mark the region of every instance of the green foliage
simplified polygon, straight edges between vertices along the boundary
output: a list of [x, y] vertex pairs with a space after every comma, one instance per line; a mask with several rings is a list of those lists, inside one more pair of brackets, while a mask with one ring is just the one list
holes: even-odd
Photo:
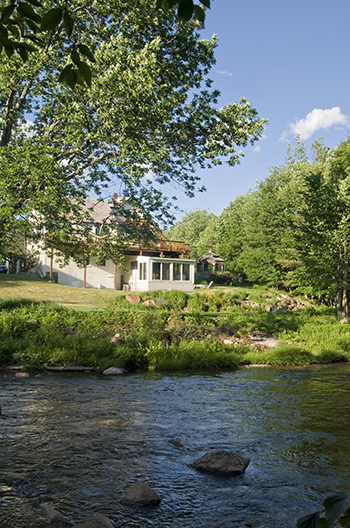
[[[66, 2], [64, 7], [59, 6], [49, 9], [46, 2], [41, 3], [37, 0], [30, 0], [16, 3], [11, 1], [7, 6], [5, 1], [0, 4], [0, 55], [3, 47], [9, 59], [17, 52], [24, 63], [28, 61], [29, 53], [39, 53], [40, 48], [45, 49], [45, 39], [40, 38], [44, 32], [51, 38], [56, 34], [65, 30], [69, 46], [72, 50], [70, 56], [72, 62], [63, 69], [58, 80], [65, 83], [74, 90], [76, 84], [85, 81], [87, 85], [91, 87], [91, 71], [90, 66], [82, 61], [77, 50], [91, 61], [95, 62], [94, 54], [89, 47], [82, 43], [76, 44], [77, 34], [76, 27], [84, 22], [82, 15], [75, 8], [74, 1]], [[202, 24], [205, 20], [205, 8], [196, 4], [191, 0], [156, 0], [155, 8], [166, 11], [175, 6], [177, 10], [178, 18], [183, 22], [188, 22], [192, 17]], [[203, 6], [210, 9], [210, 0], [203, 0]], [[109, 14], [112, 18], [115, 14], [111, 6]]]
[[[155, 0], [115, 0], [108, 5], [102, 1], [70, 0], [62, 6], [43, 0], [42, 7], [27, 7], [23, 22], [23, 41], [34, 32], [38, 40], [36, 52], [29, 55], [25, 65], [16, 52], [0, 64], [0, 240], [23, 227], [25, 217], [31, 234], [38, 234], [42, 228], [51, 235], [45, 239], [46, 244], [69, 255], [77, 241], [86, 240], [91, 247], [93, 239], [79, 210], [82, 200], [91, 192], [99, 194], [111, 181], [143, 211], [147, 220], [162, 223], [172, 219], [173, 200], [166, 197], [160, 189], [169, 184], [182, 188], [189, 197], [202, 189], [195, 171], [225, 161], [234, 166], [241, 158], [240, 149], [261, 137], [264, 122], [244, 99], [220, 109], [218, 103], [219, 91], [210, 88], [209, 71], [215, 60], [216, 39], [200, 39], [196, 20], [185, 24], [179, 22], [169, 3], [155, 11]], [[100, 236], [99, 243], [106, 256], [120, 263], [127, 240], [140, 238], [140, 232], [130, 220], [121, 235], [116, 222], [110, 225], [109, 236]], [[36, 32], [30, 26], [29, 9], [38, 15]], [[11, 19], [10, 11], [5, 11], [1, 28]], [[0, 8], [8, 8], [6, 0], [0, 0]], [[181, 0], [177, 8], [189, 3]], [[87, 248], [81, 244], [80, 253]]]
[[183, 241], [191, 246], [191, 258], [199, 259], [203, 254], [208, 252], [215, 245], [216, 229], [216, 216], [204, 209], [196, 209], [187, 213], [172, 227], [164, 232], [164, 234], [168, 239], [176, 241]]
[[350, 516], [350, 496], [342, 492], [338, 492], [327, 497], [323, 502], [324, 509], [310, 514], [307, 514], [299, 518], [297, 522], [297, 528], [331, 528], [335, 526], [335, 522], [337, 527], [343, 527], [348, 528], [350, 524], [349, 522]]
[[315, 359], [311, 352], [308, 351], [301, 347], [279, 344], [278, 346], [268, 350], [258, 351], [251, 351], [244, 355], [244, 361], [253, 364], [261, 364], [287, 366], [302, 366], [310, 365], [315, 363]]
[[[125, 300], [125, 295], [118, 295], [103, 309], [86, 312], [79, 312], [52, 304], [36, 303], [19, 300], [0, 300], [0, 364], [9, 364], [16, 361], [26, 365], [39, 366], [47, 363], [51, 365], [73, 363], [103, 367], [113, 366], [129, 368], [191, 369], [200, 368], [230, 368], [236, 365], [250, 363], [290, 366], [312, 364], [316, 362], [330, 363], [350, 360], [350, 329], [337, 323], [334, 309], [322, 306], [311, 306], [296, 310], [269, 312], [265, 311], [265, 303], [272, 295], [271, 291], [264, 289], [235, 288], [229, 291], [217, 290], [197, 291], [190, 295], [176, 290], [141, 293], [143, 300], [151, 298], [156, 302], [152, 307], [141, 304], [131, 305]], [[268, 332], [280, 340], [278, 346], [270, 349], [254, 348], [250, 343], [249, 334], [256, 330]], [[227, 336], [237, 341], [232, 344], [223, 344]], [[110, 340], [117, 332], [119, 336], [116, 343]]]
[[214, 368], [233, 368], [238, 366], [239, 362], [239, 355], [229, 347], [215, 340], [204, 341], [206, 342], [188, 341], [182, 341], [177, 345], [164, 346], [158, 343], [150, 345], [147, 349], [146, 354], [149, 366], [154, 369], [161, 370], [176, 370]]

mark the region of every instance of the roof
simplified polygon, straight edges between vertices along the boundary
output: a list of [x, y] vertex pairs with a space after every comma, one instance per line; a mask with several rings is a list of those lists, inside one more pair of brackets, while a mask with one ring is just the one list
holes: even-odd
[[221, 257], [220, 259], [219, 255], [213, 252], [211, 248], [208, 253], [204, 254], [198, 261], [199, 263], [207, 261], [207, 262], [212, 263], [225, 263], [225, 262]]
[[116, 215], [113, 209], [114, 204], [100, 199], [96, 199], [86, 198], [81, 206], [83, 211], [87, 213], [87, 220], [97, 224], [101, 224], [107, 221], [111, 218], [116, 219], [120, 223], [124, 223], [124, 217], [120, 215]]

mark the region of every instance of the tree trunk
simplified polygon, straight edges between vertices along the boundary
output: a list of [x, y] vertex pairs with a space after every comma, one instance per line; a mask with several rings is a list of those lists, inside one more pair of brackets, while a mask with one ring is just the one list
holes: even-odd
[[[341, 276], [341, 287], [337, 288], [337, 311], [338, 321], [341, 323], [348, 323], [348, 314], [349, 310], [348, 305], [348, 273], [347, 250], [346, 240], [343, 244], [343, 254]], [[339, 301], [338, 299], [339, 295]]]

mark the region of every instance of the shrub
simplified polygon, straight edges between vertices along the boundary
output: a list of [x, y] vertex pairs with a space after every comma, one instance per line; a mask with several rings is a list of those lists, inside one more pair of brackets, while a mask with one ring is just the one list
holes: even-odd
[[220, 342], [215, 340], [200, 342], [192, 340], [193, 341], [182, 341], [177, 345], [170, 345], [166, 346], [159, 343], [154, 343], [147, 347], [146, 356], [149, 367], [153, 369], [162, 370], [200, 369], [217, 368], [232, 368], [238, 366], [240, 359], [236, 351]]
[[244, 356], [243, 360], [248, 363], [253, 364], [261, 364], [281, 366], [286, 366], [309, 365], [315, 363], [315, 360], [312, 354], [303, 348], [291, 345], [286, 345], [282, 344], [274, 348], [266, 350], [254, 350], [247, 352]]

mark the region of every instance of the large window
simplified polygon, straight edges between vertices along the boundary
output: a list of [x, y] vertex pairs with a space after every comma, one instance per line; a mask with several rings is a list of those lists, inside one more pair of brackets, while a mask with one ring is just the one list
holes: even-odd
[[181, 279], [181, 263], [174, 263], [173, 266], [173, 279], [176, 281], [180, 281]]
[[189, 281], [190, 279], [190, 264], [186, 263], [174, 263], [174, 280], [177, 281]]
[[137, 270], [138, 268], [138, 262], [136, 261], [131, 261], [130, 264], [130, 268], [129, 266], [130, 271]]
[[170, 268], [171, 264], [169, 263], [164, 262], [163, 264], [162, 262], [162, 280], [165, 281], [169, 281], [170, 279]]
[[169, 281], [170, 277], [171, 263], [165, 262], [152, 262], [152, 280], [156, 280]]
[[189, 281], [190, 279], [190, 264], [186, 263], [182, 264], [182, 280], [185, 281]]
[[152, 265], [152, 280], [161, 280], [161, 263], [159, 262], [153, 262]]
[[147, 263], [145, 262], [141, 262], [139, 268], [140, 281], [141, 280], [147, 280]]

